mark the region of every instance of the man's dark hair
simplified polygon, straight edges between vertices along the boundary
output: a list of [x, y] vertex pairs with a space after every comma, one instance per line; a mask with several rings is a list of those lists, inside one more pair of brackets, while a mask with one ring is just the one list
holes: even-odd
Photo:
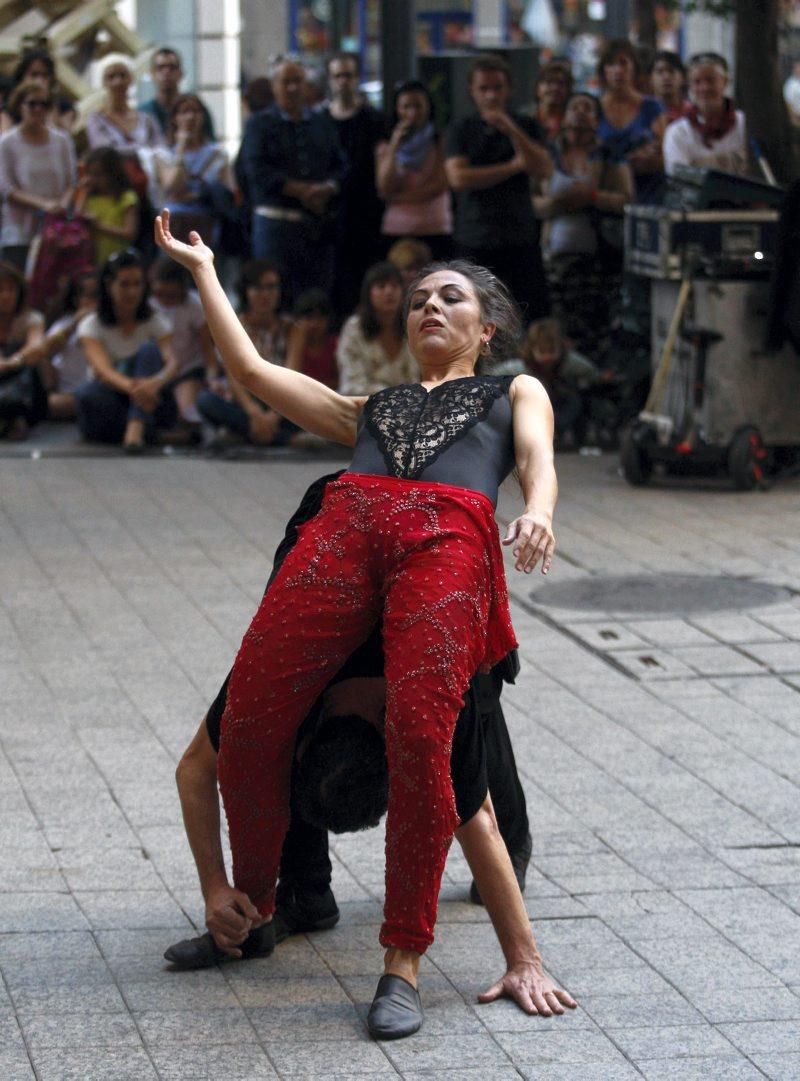
[[181, 71], [183, 71], [183, 67], [181, 54], [175, 48], [168, 46], [163, 46], [156, 49], [151, 58], [151, 70], [155, 67], [157, 59], [162, 56], [171, 56], [175, 58]]
[[468, 85], [471, 85], [477, 72], [498, 72], [504, 75], [509, 85], [513, 84], [512, 72], [510, 67], [506, 60], [500, 55], [488, 53], [479, 56], [471, 63], [468, 73]]
[[317, 288], [312, 288], [301, 293], [294, 305], [292, 313], [295, 318], [300, 318], [312, 315], [320, 315], [330, 319], [333, 314], [333, 305], [328, 295], [324, 290]]
[[389, 780], [384, 740], [373, 725], [359, 715], [329, 716], [319, 725], [298, 763], [295, 781], [295, 795], [298, 811], [303, 819], [310, 824], [338, 834], [376, 827], [387, 808]]
[[360, 76], [361, 64], [360, 56], [357, 53], [349, 51], [337, 51], [328, 57], [326, 64], [326, 70], [329, 74], [331, 64], [336, 61], [343, 62], [354, 62], [356, 69], [356, 74]]
[[153, 263], [150, 270], [151, 280], [155, 282], [177, 284], [181, 286], [183, 290], [188, 292], [192, 285], [192, 279], [187, 269], [164, 253], [161, 253]]
[[685, 77], [687, 72], [686, 67], [678, 54], [670, 50], [659, 50], [654, 55], [651, 63], [649, 67], [649, 74], [652, 74], [654, 68], [657, 63], [665, 63], [673, 70], [679, 72]]

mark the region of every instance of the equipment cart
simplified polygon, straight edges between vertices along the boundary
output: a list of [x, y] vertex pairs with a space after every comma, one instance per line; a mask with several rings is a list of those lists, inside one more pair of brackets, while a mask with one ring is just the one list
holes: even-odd
[[[771, 355], [764, 348], [769, 310], [770, 280], [777, 235], [778, 209], [688, 209], [630, 207], [626, 212], [626, 269], [651, 280], [651, 349], [654, 377], [648, 404], [622, 440], [621, 463], [626, 480], [635, 485], [647, 484], [658, 462], [671, 471], [726, 471], [737, 488], [749, 489], [765, 485], [771, 472], [800, 447], [800, 357], [789, 344]], [[724, 183], [726, 198], [740, 189], [743, 199], [775, 204], [780, 193], [766, 185], [700, 170], [685, 170], [679, 182], [696, 199], [698, 189], [712, 193]]]

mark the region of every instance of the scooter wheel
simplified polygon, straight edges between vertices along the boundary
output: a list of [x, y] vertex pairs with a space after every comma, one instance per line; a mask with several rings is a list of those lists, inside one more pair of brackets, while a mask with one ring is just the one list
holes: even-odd
[[769, 452], [764, 445], [759, 430], [753, 426], [745, 426], [736, 432], [728, 449], [728, 471], [735, 487], [740, 490], [753, 490], [757, 488], [766, 489], [770, 483], [767, 469]]
[[644, 445], [633, 429], [629, 429], [623, 435], [620, 446], [620, 459], [624, 477], [632, 486], [643, 486], [649, 482], [653, 469], [653, 462]]

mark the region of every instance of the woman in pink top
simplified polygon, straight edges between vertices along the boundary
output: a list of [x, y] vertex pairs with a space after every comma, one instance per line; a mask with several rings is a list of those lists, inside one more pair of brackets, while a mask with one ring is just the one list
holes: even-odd
[[444, 169], [441, 143], [432, 121], [432, 103], [426, 87], [418, 81], [410, 81], [399, 86], [395, 93], [394, 106], [394, 126], [389, 140], [380, 142], [376, 148], [376, 184], [379, 195], [386, 203], [382, 224], [382, 234], [390, 238], [405, 237], [423, 238], [431, 248], [435, 259], [447, 259], [451, 254], [453, 225], [450, 193]]

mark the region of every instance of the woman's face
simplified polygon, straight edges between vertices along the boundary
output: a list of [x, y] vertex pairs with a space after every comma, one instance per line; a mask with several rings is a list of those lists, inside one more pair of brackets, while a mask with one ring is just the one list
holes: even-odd
[[48, 115], [52, 104], [43, 88], [37, 86], [29, 89], [22, 101], [20, 107], [21, 125], [26, 129], [42, 128], [46, 126]]
[[17, 284], [13, 279], [4, 277], [0, 279], [0, 315], [7, 317], [14, 314], [19, 298], [19, 288]]
[[272, 315], [276, 312], [280, 304], [281, 296], [280, 278], [275, 271], [264, 271], [257, 281], [246, 288], [247, 308], [248, 313], [258, 316]]
[[701, 112], [705, 109], [720, 109], [724, 103], [728, 82], [728, 76], [716, 63], [705, 63], [693, 66], [689, 72], [688, 81], [690, 96]]
[[429, 107], [425, 95], [417, 91], [411, 91], [400, 94], [397, 101], [396, 108], [399, 123], [418, 130], [427, 123], [429, 116]]
[[651, 75], [652, 91], [657, 98], [668, 100], [679, 97], [683, 90], [684, 80], [682, 72], [663, 59], [654, 64]]
[[442, 357], [451, 358], [466, 357], [473, 363], [478, 359], [484, 339], [488, 341], [494, 331], [494, 325], [484, 321], [477, 295], [471, 282], [461, 274], [450, 270], [441, 270], [433, 273], [421, 281], [411, 296], [407, 324], [407, 336], [412, 354], [419, 359]]
[[115, 95], [121, 95], [126, 94], [131, 84], [131, 76], [129, 71], [125, 65], [121, 64], [113, 64], [104, 71], [103, 80], [103, 85], [109, 92]]
[[618, 53], [603, 67], [603, 74], [605, 83], [608, 88], [614, 90], [620, 90], [632, 87], [635, 81], [635, 67], [631, 58], [626, 53]]
[[145, 283], [142, 268], [135, 266], [121, 268], [113, 278], [109, 285], [109, 293], [118, 319], [133, 316], [140, 304], [144, 295]]
[[177, 131], [185, 131], [193, 135], [198, 133], [202, 127], [203, 117], [203, 113], [197, 104], [191, 101], [187, 101], [182, 104], [175, 115], [175, 120]]
[[386, 319], [395, 317], [401, 306], [403, 293], [401, 282], [393, 278], [389, 278], [373, 283], [370, 288], [369, 295], [370, 304], [378, 317]]
[[575, 130], [596, 132], [598, 125], [597, 108], [595, 102], [587, 96], [581, 95], [572, 98], [567, 107], [564, 118], [564, 126]]

